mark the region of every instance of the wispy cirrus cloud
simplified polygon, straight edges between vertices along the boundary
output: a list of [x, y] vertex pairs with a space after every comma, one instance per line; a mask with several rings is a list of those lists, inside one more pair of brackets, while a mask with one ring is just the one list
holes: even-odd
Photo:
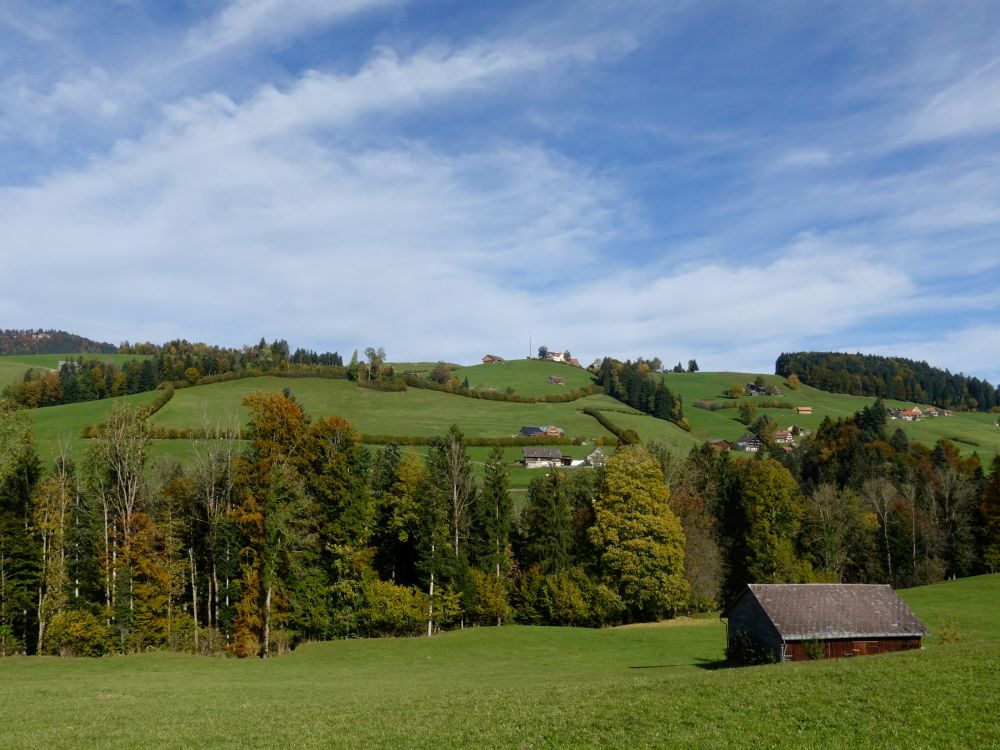
[[185, 39], [185, 52], [192, 57], [211, 55], [229, 48], [251, 44], [283, 44], [303, 32], [311, 32], [327, 24], [341, 21], [366, 12], [403, 5], [406, 0], [340, 0], [333, 2], [326, 0], [231, 0], [216, 15], [190, 30]]

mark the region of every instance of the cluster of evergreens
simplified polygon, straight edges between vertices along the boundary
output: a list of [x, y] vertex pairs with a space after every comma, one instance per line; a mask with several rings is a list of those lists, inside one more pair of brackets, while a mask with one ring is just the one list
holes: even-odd
[[89, 353], [111, 354], [118, 351], [118, 347], [109, 343], [95, 341], [63, 331], [47, 329], [1, 329], [0, 334], [0, 356], [38, 354]]
[[80, 402], [145, 392], [155, 389], [160, 382], [151, 360], [128, 360], [120, 365], [96, 359], [85, 359], [81, 356], [76, 359], [64, 362], [57, 371], [41, 368], [32, 368], [26, 372], [21, 382], [10, 384], [4, 389], [3, 396], [26, 408], [33, 408]]
[[794, 374], [804, 383], [830, 392], [869, 396], [929, 404], [957, 410], [991, 411], [1000, 405], [1000, 398], [995, 387], [987, 381], [931, 367], [927, 363], [897, 357], [827, 352], [781, 353], [776, 362], [775, 373], [786, 378]]
[[605, 393], [642, 412], [658, 418], [674, 422], [687, 429], [687, 424], [683, 416], [683, 406], [681, 398], [666, 387], [663, 377], [650, 367], [646, 361], [641, 360], [636, 363], [629, 361], [623, 362], [605, 357], [596, 369], [595, 375], [597, 383]]
[[253, 394], [245, 402], [251, 417], [238, 444], [235, 433], [194, 442], [194, 460], [187, 468], [167, 461], [150, 467], [148, 409], [117, 405], [78, 465], [63, 456], [48, 473], [38, 464], [26, 415], [7, 406], [0, 417], [0, 645], [4, 653], [92, 654], [159, 648], [265, 656], [300, 639], [430, 633], [445, 627], [513, 621], [597, 625], [666, 616], [689, 605], [683, 569], [684, 539], [657, 462], [638, 445], [619, 451], [603, 469], [542, 476], [532, 485], [523, 513], [515, 517], [501, 449], [491, 453], [482, 482], [475, 482], [463, 435], [456, 427], [432, 443], [425, 459], [392, 443], [372, 453], [349, 424], [336, 417], [311, 421], [289, 391], [282, 394]]
[[269, 344], [263, 339], [255, 346], [233, 349], [178, 339], [161, 345], [122, 343], [120, 353], [146, 356], [118, 364], [81, 356], [63, 363], [57, 372], [43, 368], [29, 368], [21, 382], [8, 385], [2, 395], [23, 407], [31, 408], [81, 402], [151, 391], [168, 382], [178, 386], [213, 383], [231, 379], [277, 373], [290, 375], [344, 377], [342, 357], [336, 352], [317, 353], [300, 349], [290, 356], [287, 341], [277, 340]]
[[671, 503], [683, 523], [687, 540], [686, 570], [695, 598], [723, 600], [748, 582], [829, 582], [890, 583], [898, 587], [911, 586], [1000, 569], [1000, 458], [994, 460], [988, 477], [977, 456], [965, 457], [947, 440], [932, 447], [910, 442], [900, 429], [886, 435], [886, 410], [880, 401], [847, 419], [825, 420], [819, 429], [790, 452], [772, 443], [753, 459], [738, 458], [705, 444], [682, 460], [664, 450], [658, 450], [671, 491]]

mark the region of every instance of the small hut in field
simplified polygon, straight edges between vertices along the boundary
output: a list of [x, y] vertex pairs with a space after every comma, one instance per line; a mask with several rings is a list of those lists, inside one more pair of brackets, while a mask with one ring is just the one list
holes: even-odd
[[846, 584], [749, 584], [723, 611], [721, 617], [727, 619], [727, 652], [733, 662], [762, 661], [784, 662], [821, 658], [835, 658], [919, 649], [922, 637], [930, 634], [924, 625], [888, 585]]

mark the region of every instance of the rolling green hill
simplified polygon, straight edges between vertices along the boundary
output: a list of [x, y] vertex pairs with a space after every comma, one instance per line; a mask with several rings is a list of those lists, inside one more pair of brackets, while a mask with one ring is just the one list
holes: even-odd
[[1000, 711], [1000, 633], [997, 626], [1000, 576], [984, 576], [900, 592], [934, 631], [946, 620], [958, 623], [958, 643], [942, 644], [939, 637], [929, 638], [925, 650], [858, 658], [720, 670], [726, 628], [715, 617], [675, 621], [658, 626], [598, 630], [512, 626], [454, 631], [432, 638], [353, 640], [304, 645], [292, 654], [267, 661], [224, 659], [157, 653], [94, 660], [22, 657], [0, 660], [0, 699], [5, 707], [4, 748], [126, 748], [293, 747], [304, 748], [613, 747], [938, 748], [985, 748], [997, 745], [996, 717]]
[[[539, 396], [560, 394], [573, 389], [588, 386], [594, 382], [591, 373], [583, 369], [566, 364], [548, 361], [534, 360], [509, 360], [501, 363], [483, 364], [456, 369], [453, 373], [461, 379], [467, 378], [471, 387], [481, 386], [502, 391], [511, 388], [518, 393], [528, 396]], [[553, 384], [548, 381], [549, 376], [562, 378], [566, 381], [564, 385]]]
[[[598, 437], [607, 439], [611, 435], [592, 418], [579, 411], [586, 406], [596, 408], [620, 427], [635, 430], [644, 441], [656, 440], [685, 451], [709, 438], [736, 439], [747, 431], [737, 419], [737, 409], [710, 411], [693, 406], [700, 399], [726, 401], [721, 397], [731, 384], [753, 381], [755, 374], [730, 372], [708, 373], [665, 373], [666, 384], [683, 399], [690, 432], [637, 411], [602, 394], [571, 402], [552, 404], [523, 404], [473, 399], [451, 394], [412, 388], [404, 392], [384, 392], [362, 389], [347, 381], [313, 378], [254, 378], [178, 390], [173, 400], [151, 419], [154, 426], [166, 428], [199, 428], [207, 414], [211, 422], [244, 424], [247, 415], [240, 403], [247, 394], [258, 390], [277, 392], [290, 388], [314, 418], [336, 414], [352, 422], [361, 433], [427, 437], [444, 433], [453, 422], [471, 436], [504, 437], [517, 433], [521, 426], [555, 424], [569, 435], [585, 438], [589, 446]], [[558, 392], [589, 382], [589, 373], [571, 366], [533, 360], [522, 360], [460, 369], [456, 373], [467, 373], [471, 384], [488, 384], [498, 388], [515, 387], [528, 395], [543, 395], [546, 387]], [[996, 415], [958, 412], [953, 416], [912, 422], [892, 421], [888, 426], [901, 428], [912, 440], [932, 444], [941, 437], [951, 439], [964, 453], [978, 452], [985, 462], [1000, 449], [1000, 431], [994, 424]], [[82, 450], [81, 429], [101, 421], [111, 406], [110, 400], [32, 410], [42, 457], [50, 460], [57, 438], [71, 438], [75, 456]], [[813, 415], [799, 415], [792, 409], [759, 409], [783, 427], [795, 424], [813, 432], [825, 417], [846, 417], [874, 402], [869, 398], [827, 393], [804, 385], [775, 399], [813, 408]], [[0, 358], [0, 377], [6, 368], [43, 364], [45, 358], [58, 360], [56, 354], [37, 357]], [[191, 449], [159, 440], [154, 453], [184, 458]], [[516, 472], [512, 479], [515, 487], [526, 487], [532, 472]], [[566, 387], [547, 384], [547, 376], [557, 372], [567, 379]], [[565, 453], [578, 458], [586, 454], [588, 446], [566, 446]], [[127, 398], [141, 404], [152, 400], [156, 394], [144, 394]], [[474, 460], [484, 462], [489, 449], [475, 449]], [[768, 384], [782, 384], [778, 376], [764, 376]], [[505, 451], [512, 460], [520, 456], [520, 448]], [[770, 397], [746, 397], [759, 403]], [[886, 402], [890, 405], [908, 406], [900, 402]]]
[[289, 388], [311, 416], [322, 417], [335, 414], [349, 421], [362, 433], [419, 436], [443, 435], [452, 424], [457, 423], [470, 436], [505, 437], [515, 435], [523, 425], [559, 425], [568, 436], [579, 435], [592, 439], [598, 436], [611, 437], [593, 418], [579, 412], [583, 405], [618, 405], [615, 401], [602, 395], [591, 396], [576, 402], [549, 404], [528, 404], [472, 399], [441, 392], [413, 388], [403, 392], [383, 392], [360, 388], [346, 380], [262, 377], [178, 390], [172, 401], [153, 417], [153, 425], [163, 427], [200, 427], [205, 413], [213, 420], [245, 422], [246, 413], [241, 403], [245, 396], [255, 391], [276, 392]]

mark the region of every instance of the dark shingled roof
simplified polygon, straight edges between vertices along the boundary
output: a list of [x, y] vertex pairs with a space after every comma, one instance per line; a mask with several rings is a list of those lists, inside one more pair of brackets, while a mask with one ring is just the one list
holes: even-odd
[[749, 584], [743, 595], [753, 595], [768, 615], [784, 640], [883, 637], [910, 637], [930, 635], [924, 625], [888, 585], [846, 584]]
[[555, 459], [562, 459], [562, 451], [558, 448], [544, 448], [523, 448], [523, 454], [524, 458]]

